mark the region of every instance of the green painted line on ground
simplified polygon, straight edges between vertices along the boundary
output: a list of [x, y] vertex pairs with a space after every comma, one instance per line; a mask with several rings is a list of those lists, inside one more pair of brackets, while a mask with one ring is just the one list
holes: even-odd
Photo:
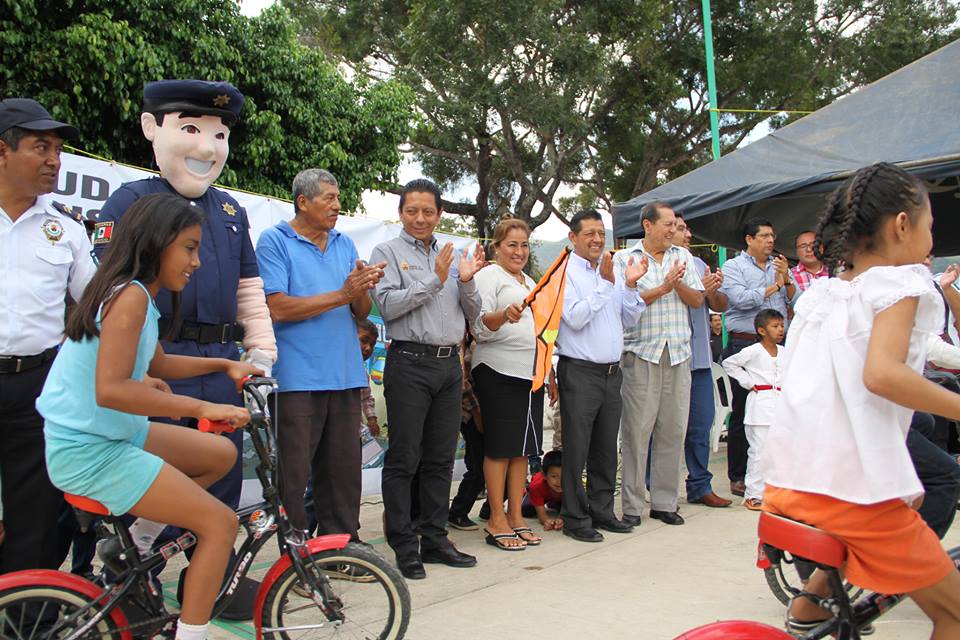
[[[255, 640], [256, 636], [256, 631], [252, 625], [237, 621], [228, 621], [215, 618], [210, 620], [210, 624], [233, 634], [246, 640]], [[175, 580], [162, 585], [164, 597], [168, 605], [175, 607], [179, 607], [179, 603], [176, 598], [175, 587], [177, 583]], [[174, 586], [174, 591], [170, 590], [170, 586]]]

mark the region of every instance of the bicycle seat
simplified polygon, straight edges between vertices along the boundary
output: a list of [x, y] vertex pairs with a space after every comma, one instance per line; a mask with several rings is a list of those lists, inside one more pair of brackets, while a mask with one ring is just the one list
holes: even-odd
[[810, 561], [839, 569], [846, 561], [847, 555], [846, 546], [836, 538], [816, 528], [788, 518], [764, 512], [759, 516], [758, 535], [762, 542]]
[[111, 515], [109, 510], [105, 506], [99, 502], [87, 497], [65, 493], [64, 497], [67, 502], [76, 508], [93, 514], [106, 516]]

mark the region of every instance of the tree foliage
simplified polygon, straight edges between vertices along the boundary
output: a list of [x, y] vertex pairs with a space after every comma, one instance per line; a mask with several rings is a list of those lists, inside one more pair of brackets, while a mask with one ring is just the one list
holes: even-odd
[[142, 135], [139, 123], [144, 83], [165, 78], [225, 80], [233, 83], [247, 96], [241, 119], [231, 134], [231, 154], [220, 183], [287, 198], [291, 182], [297, 171], [312, 166], [329, 168], [340, 180], [345, 208], [357, 207], [362, 190], [393, 184], [400, 159], [398, 147], [410, 134], [412, 92], [399, 81], [374, 82], [363, 76], [349, 84], [321, 51], [299, 43], [299, 26], [281, 6], [272, 7], [254, 19], [240, 15], [236, 3], [213, 0], [59, 0], [5, 0], [0, 3], [0, 88], [3, 97], [34, 96], [58, 118], [76, 125], [81, 133], [78, 148], [131, 164], [153, 166], [152, 149]]
[[[427, 174], [449, 187], [476, 182], [476, 198], [470, 203], [447, 202], [448, 211], [473, 216], [483, 234], [507, 211], [536, 227], [554, 213], [564, 220], [573, 208], [596, 205], [607, 208], [709, 160], [709, 113], [706, 89], [701, 1], [689, 0], [576, 2], [552, 0], [282, 0], [304, 24], [304, 40], [351, 64], [359, 73], [374, 77], [394, 77], [417, 89], [416, 106], [421, 118], [410, 143]], [[814, 109], [943, 45], [951, 38], [957, 10], [949, 0], [713, 0], [713, 19], [720, 108]], [[721, 120], [722, 147], [733, 148], [769, 114], [723, 113]], [[782, 126], [789, 117], [776, 116], [770, 126]]]

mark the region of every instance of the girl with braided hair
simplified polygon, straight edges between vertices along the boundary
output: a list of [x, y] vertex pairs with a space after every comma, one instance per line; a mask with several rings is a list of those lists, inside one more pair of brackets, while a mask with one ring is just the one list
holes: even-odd
[[[932, 639], [960, 638], [960, 575], [933, 532], [915, 512], [923, 492], [904, 442], [914, 409], [960, 420], [960, 396], [922, 378], [928, 336], [939, 331], [943, 316], [942, 302], [921, 262], [932, 248], [932, 215], [927, 191], [919, 180], [893, 165], [880, 163], [859, 170], [832, 194], [816, 229], [818, 254], [832, 274], [843, 268], [838, 278], [818, 278], [798, 301], [783, 355], [783, 389], [761, 460], [767, 486], [763, 499], [764, 509], [818, 527], [844, 542], [848, 550], [845, 579], [863, 588], [884, 593], [908, 593], [935, 624]], [[803, 598], [794, 601], [788, 619], [788, 630], [801, 631], [832, 615]], [[826, 596], [828, 592], [825, 576], [815, 573], [805, 589]]]

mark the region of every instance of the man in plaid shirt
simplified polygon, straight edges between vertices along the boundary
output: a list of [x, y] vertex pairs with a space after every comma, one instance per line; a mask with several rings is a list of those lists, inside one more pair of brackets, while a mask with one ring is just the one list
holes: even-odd
[[797, 265], [791, 269], [795, 281], [801, 292], [805, 291], [815, 279], [828, 276], [827, 270], [823, 264], [816, 256], [814, 252], [816, 245], [816, 239], [814, 231], [803, 231], [796, 238], [796, 249], [799, 261]]
[[623, 457], [622, 492], [623, 521], [637, 526], [647, 501], [646, 482], [647, 459], [650, 454], [650, 516], [673, 526], [684, 522], [678, 511], [680, 469], [690, 402], [691, 370], [689, 362], [692, 352], [688, 307], [700, 308], [704, 302], [704, 289], [691, 253], [673, 240], [678, 218], [666, 203], [655, 202], [647, 205], [640, 212], [645, 237], [632, 247], [618, 252], [614, 260], [614, 267], [621, 276], [629, 259], [647, 256], [650, 268], [636, 286], [648, 308], [634, 327], [625, 330], [623, 354], [621, 360], [623, 379], [622, 453]]

